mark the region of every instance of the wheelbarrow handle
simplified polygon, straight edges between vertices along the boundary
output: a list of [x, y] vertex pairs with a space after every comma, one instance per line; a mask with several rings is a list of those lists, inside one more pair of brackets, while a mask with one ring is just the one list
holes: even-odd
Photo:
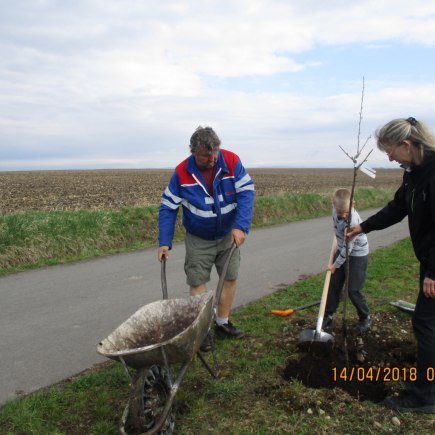
[[[213, 306], [214, 310], [217, 306], [220, 299], [224, 283], [230, 260], [234, 252], [237, 247], [235, 243], [233, 243], [225, 261], [222, 271], [221, 275], [220, 275], [216, 292], [215, 300]], [[163, 257], [161, 263], [161, 279], [163, 299], [168, 299], [168, 295], [166, 277], [166, 259], [167, 258]]]
[[216, 291], [216, 293], [213, 305], [213, 311], [215, 312], [220, 300], [226, 275], [228, 269], [229, 263], [234, 252], [237, 247], [235, 243], [233, 241], [230, 251], [228, 252], [226, 260], [223, 267], [221, 275], [220, 275]]
[[166, 257], [164, 256], [162, 257], [161, 266], [161, 277], [162, 291], [163, 299], [168, 299], [168, 294], [166, 276]]

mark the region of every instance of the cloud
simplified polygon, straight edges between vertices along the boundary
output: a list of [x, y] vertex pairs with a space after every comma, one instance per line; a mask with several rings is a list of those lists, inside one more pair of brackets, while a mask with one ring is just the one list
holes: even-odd
[[[231, 2], [172, 0], [161, 2], [79, 0], [74, 2], [42, 1], [3, 2], [0, 22], [0, 170], [75, 167], [172, 167], [187, 154], [189, 137], [198, 125], [212, 125], [228, 145], [242, 156], [247, 165], [344, 166], [350, 164], [338, 145], [349, 147], [356, 144], [361, 96], [362, 76], [367, 76], [363, 123], [363, 139], [388, 119], [412, 115], [433, 124], [434, 88], [432, 81], [433, 63], [429, 55], [435, 42], [435, 4], [425, 1], [382, 1], [289, 2], [282, 0], [236, 0]], [[374, 165], [388, 165], [384, 156], [374, 150], [370, 158]]]

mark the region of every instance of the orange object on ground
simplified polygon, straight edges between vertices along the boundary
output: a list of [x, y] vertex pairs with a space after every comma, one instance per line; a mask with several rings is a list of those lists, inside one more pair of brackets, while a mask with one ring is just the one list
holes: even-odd
[[297, 311], [299, 311], [315, 306], [320, 304], [320, 301], [316, 301], [316, 302], [304, 305], [293, 309], [281, 310], [272, 310], [271, 313], [277, 315], [284, 317], [286, 317], [293, 314]]

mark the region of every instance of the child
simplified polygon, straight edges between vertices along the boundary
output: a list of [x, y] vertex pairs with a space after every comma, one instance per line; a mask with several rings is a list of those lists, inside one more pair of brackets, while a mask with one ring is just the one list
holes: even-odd
[[[335, 191], [333, 198], [333, 208], [332, 213], [334, 229], [337, 241], [337, 251], [335, 255], [333, 264], [329, 264], [327, 269], [331, 271], [331, 277], [324, 319], [322, 327], [325, 329], [331, 325], [333, 315], [337, 309], [339, 304], [341, 291], [345, 283], [346, 273], [346, 254], [345, 233], [347, 226], [349, 215], [349, 211], [351, 192], [347, 189], [339, 189]], [[348, 243], [349, 275], [348, 291], [349, 297], [356, 309], [359, 317], [358, 327], [361, 332], [364, 332], [371, 328], [372, 321], [366, 299], [361, 290], [364, 285], [367, 271], [369, 247], [366, 234], [361, 233], [354, 239]], [[354, 226], [362, 221], [352, 202], [351, 220], [350, 225]]]

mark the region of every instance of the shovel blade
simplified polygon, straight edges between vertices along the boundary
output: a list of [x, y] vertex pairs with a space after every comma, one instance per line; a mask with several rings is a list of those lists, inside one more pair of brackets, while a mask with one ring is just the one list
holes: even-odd
[[299, 349], [311, 351], [309, 350], [325, 349], [332, 348], [334, 341], [334, 337], [330, 334], [322, 331], [318, 331], [315, 329], [304, 329], [300, 334], [298, 338], [298, 345]]

